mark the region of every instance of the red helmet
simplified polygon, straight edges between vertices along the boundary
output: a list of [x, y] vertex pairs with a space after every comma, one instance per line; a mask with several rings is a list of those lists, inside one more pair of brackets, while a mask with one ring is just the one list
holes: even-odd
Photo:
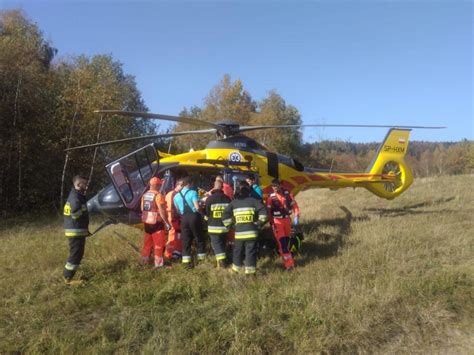
[[152, 177], [149, 182], [150, 186], [155, 186], [160, 185], [162, 184], [162, 180], [160, 178], [156, 177]]

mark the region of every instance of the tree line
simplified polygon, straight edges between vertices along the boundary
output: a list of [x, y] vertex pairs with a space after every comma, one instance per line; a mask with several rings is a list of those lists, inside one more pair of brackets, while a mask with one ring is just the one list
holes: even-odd
[[[125, 152], [131, 148], [132, 144], [109, 148], [106, 152], [87, 151], [65, 155], [65, 148], [94, 142], [152, 133], [155, 127], [151, 122], [124, 118], [111, 118], [99, 116], [92, 111], [104, 108], [118, 108], [126, 110], [147, 111], [146, 107], [137, 88], [134, 77], [123, 72], [122, 65], [110, 55], [79, 56], [56, 59], [57, 50], [44, 37], [37, 25], [27, 18], [21, 10], [0, 11], [0, 210], [4, 215], [9, 212], [28, 211], [39, 207], [49, 209], [59, 208], [62, 180], [66, 180], [66, 187], [70, 186], [71, 177], [76, 174], [92, 177], [91, 181], [103, 182], [105, 178], [104, 169], [92, 169], [103, 164], [108, 158]], [[91, 190], [98, 187], [92, 183]]]
[[[57, 49], [45, 39], [39, 27], [20, 10], [0, 11], [0, 212], [4, 216], [22, 211], [28, 212], [32, 209], [60, 210], [64, 184], [68, 189], [72, 175], [81, 174], [90, 179], [90, 192], [96, 191], [108, 181], [104, 168], [105, 163], [144, 144], [137, 142], [65, 154], [64, 149], [74, 146], [160, 132], [159, 126], [148, 120], [101, 116], [93, 112], [98, 109], [118, 109], [134, 111], [148, 111], [132, 75], [124, 73], [121, 63], [109, 55], [57, 57]], [[301, 117], [296, 107], [288, 103], [275, 91], [271, 91], [261, 100], [254, 100], [241, 81], [225, 75], [204, 99], [202, 106], [184, 107], [180, 115], [214, 122], [224, 119], [235, 120], [241, 125], [302, 124]], [[310, 143], [303, 143], [301, 130], [282, 130], [271, 129], [247, 133], [269, 149], [295, 158], [308, 166], [338, 169], [366, 169], [379, 144], [324, 141]], [[408, 161], [417, 176], [469, 173], [474, 169], [474, 148], [471, 140], [457, 143], [412, 142], [410, 146]], [[174, 153], [203, 148], [212, 137], [205, 135], [194, 135], [158, 142], [162, 150]], [[170, 130], [177, 131], [196, 129], [183, 124], [179, 124]]]
[[[474, 142], [467, 140], [463, 140], [459, 142], [438, 142], [410, 141], [408, 150], [405, 160], [412, 170], [415, 177], [466, 174], [470, 174], [474, 173]], [[318, 168], [331, 168], [335, 170], [363, 170], [368, 167], [377, 151], [381, 142], [373, 143], [354, 143], [342, 141], [320, 141], [322, 142], [306, 143], [301, 146], [301, 151], [300, 155], [304, 164]]]

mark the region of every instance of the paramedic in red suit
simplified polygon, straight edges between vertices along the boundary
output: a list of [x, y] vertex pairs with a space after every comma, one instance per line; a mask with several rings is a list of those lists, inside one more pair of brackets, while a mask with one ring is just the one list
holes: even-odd
[[289, 246], [291, 230], [291, 215], [294, 214], [294, 225], [298, 224], [300, 210], [292, 194], [281, 187], [281, 182], [277, 179], [272, 180], [272, 186], [273, 192], [269, 196], [266, 203], [270, 222], [276, 240], [279, 248], [279, 252], [283, 259], [285, 269], [290, 270], [294, 268], [294, 262]]
[[155, 268], [160, 268], [164, 266], [164, 260], [163, 256], [166, 244], [166, 230], [169, 229], [169, 225], [166, 214], [164, 196], [158, 191], [162, 183], [162, 180], [156, 177], [150, 178], [150, 189], [144, 193], [141, 200], [142, 220], [144, 224], [144, 245], [141, 253], [142, 263], [146, 264], [149, 260], [152, 247], [154, 250], [154, 262]]
[[175, 188], [167, 193], [165, 197], [166, 205], [166, 209], [171, 227], [168, 232], [168, 240], [165, 253], [165, 257], [168, 259], [180, 259], [182, 252], [182, 248], [180, 222], [180, 218], [179, 214], [174, 205], [173, 200], [175, 195], [180, 192], [183, 186], [183, 179], [179, 179], [176, 183]]

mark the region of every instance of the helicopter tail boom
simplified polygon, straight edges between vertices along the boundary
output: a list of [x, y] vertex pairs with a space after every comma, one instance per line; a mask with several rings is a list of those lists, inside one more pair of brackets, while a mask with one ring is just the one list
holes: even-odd
[[409, 187], [413, 181], [413, 176], [411, 170], [406, 164], [404, 158], [408, 149], [409, 136], [411, 129], [405, 129], [393, 128], [389, 130], [383, 142], [379, 147], [377, 152], [372, 162], [367, 169], [367, 173], [380, 176], [387, 181], [374, 183], [369, 183], [365, 185], [368, 190], [380, 197], [388, 199], [392, 199], [399, 195]]

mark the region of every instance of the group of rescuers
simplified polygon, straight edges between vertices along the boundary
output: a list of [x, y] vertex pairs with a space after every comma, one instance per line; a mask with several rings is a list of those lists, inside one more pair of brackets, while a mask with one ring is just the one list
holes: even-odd
[[[292, 270], [295, 265], [290, 244], [291, 225], [298, 225], [300, 211], [294, 196], [282, 187], [278, 178], [272, 181], [272, 192], [263, 202], [263, 191], [250, 174], [245, 180], [238, 180], [235, 191], [230, 185], [224, 182], [221, 176], [216, 176], [213, 188], [200, 199], [198, 193], [193, 187], [193, 181], [189, 176], [177, 180], [174, 188], [165, 195], [159, 192], [164, 181], [157, 177], [152, 177], [149, 182], [150, 187], [141, 198], [142, 221], [144, 225], [144, 242], [140, 260], [142, 264], [152, 264], [158, 269], [165, 266], [165, 258], [169, 260], [181, 259], [185, 268], [193, 269], [192, 244], [194, 240], [197, 254], [195, 258], [198, 264], [206, 258], [206, 243], [203, 219], [207, 221], [207, 230], [216, 260], [217, 268], [224, 268], [228, 266], [228, 246], [234, 246], [231, 254], [232, 264], [230, 270], [236, 273], [243, 271], [246, 275], [254, 275], [256, 271], [258, 247], [257, 240], [260, 228], [269, 220], [285, 270]], [[88, 230], [89, 220], [85, 195], [87, 180], [77, 175], [73, 179], [73, 187], [64, 208], [64, 219], [65, 233], [69, 240], [69, 255], [63, 273], [66, 284], [73, 284], [81, 280], [72, 279], [83, 257], [86, 237], [90, 234]]]

